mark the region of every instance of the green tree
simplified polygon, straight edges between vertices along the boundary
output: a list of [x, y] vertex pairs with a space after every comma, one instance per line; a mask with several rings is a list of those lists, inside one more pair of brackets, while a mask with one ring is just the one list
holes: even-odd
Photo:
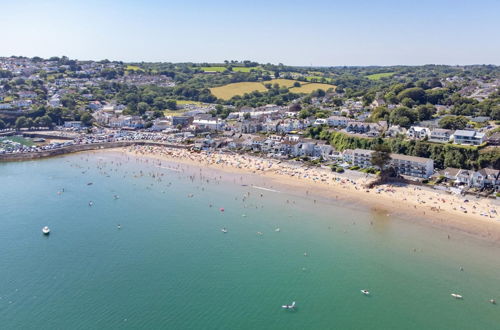
[[23, 127], [30, 128], [34, 126], [34, 121], [33, 119], [28, 117], [29, 118], [26, 118], [25, 126]]
[[436, 113], [436, 109], [433, 105], [429, 104], [425, 104], [427, 105], [421, 105], [416, 108], [416, 110], [418, 114], [418, 120], [422, 121], [423, 120], [428, 120]]
[[26, 127], [27, 122], [27, 118], [25, 116], [21, 116], [17, 118], [15, 124], [16, 129], [20, 129], [21, 128]]
[[404, 98], [409, 98], [416, 102], [421, 104], [426, 102], [426, 94], [424, 90], [421, 88], [415, 87], [413, 88], [409, 88], [402, 91], [398, 94], [398, 99], [401, 100], [406, 99]]
[[137, 105], [137, 110], [140, 114], [144, 114], [147, 111], [149, 111], [150, 107], [146, 102], [139, 102]]
[[444, 117], [439, 121], [439, 125], [441, 128], [458, 130], [456, 129], [463, 129], [467, 126], [468, 120], [468, 119], [462, 116], [454, 116], [450, 115]]
[[86, 112], [82, 114], [80, 118], [81, 122], [86, 126], [91, 126], [94, 119], [93, 118], [88, 112]]
[[53, 125], [51, 118], [47, 115], [43, 115], [45, 116], [37, 117], [35, 120], [35, 126], [42, 127], [52, 127]]
[[176, 100], [170, 100], [172, 99], [168, 100], [167, 99], [166, 106], [167, 108], [171, 110], [176, 110], [177, 108], [177, 104]]
[[391, 151], [389, 147], [385, 144], [380, 143], [373, 147], [374, 152], [372, 154], [371, 159], [371, 163], [376, 167], [380, 168], [380, 177], [383, 179], [388, 177], [391, 171], [388, 170], [391, 159], [390, 155]]
[[164, 110], [167, 106], [167, 104], [165, 100], [161, 97], [156, 97], [155, 99], [154, 97], [153, 105], [156, 109], [160, 110]]
[[0, 120], [0, 129], [5, 129], [6, 127], [6, 126], [5, 122], [1, 119]]
[[391, 124], [395, 125], [399, 125], [407, 128], [414, 124], [417, 120], [418, 119], [418, 115], [416, 110], [413, 110], [407, 107], [399, 107], [392, 110], [389, 117]]
[[377, 122], [381, 120], [388, 120], [390, 115], [390, 110], [385, 106], [380, 106], [378, 107], [377, 107], [371, 111], [369, 119], [372, 122]]

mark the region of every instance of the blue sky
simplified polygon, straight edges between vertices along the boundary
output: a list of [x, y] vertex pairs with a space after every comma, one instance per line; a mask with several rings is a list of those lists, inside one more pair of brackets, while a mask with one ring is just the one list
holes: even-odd
[[129, 61], [220, 62], [233, 59], [296, 65], [336, 66], [340, 65], [451, 64], [500, 64], [500, 0], [437, 0], [363, 1], [359, 0], [245, 1], [211, 0], [158, 1], [152, 0], [132, 1], [126, 0], [46, 1], [0, 0], [1, 13], [0, 18], [0, 56], [20, 55], [45, 57], [66, 55], [78, 59], [104, 59]]

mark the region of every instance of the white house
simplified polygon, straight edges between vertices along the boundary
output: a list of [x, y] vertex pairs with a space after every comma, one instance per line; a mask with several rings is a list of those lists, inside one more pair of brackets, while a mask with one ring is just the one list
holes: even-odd
[[452, 138], [453, 134], [453, 130], [438, 128], [436, 128], [431, 130], [429, 141], [435, 142], [439, 142], [444, 143], [449, 142]]
[[331, 116], [327, 118], [328, 124], [328, 126], [345, 127], [346, 127], [350, 120], [352, 119], [342, 116]]
[[415, 126], [411, 126], [407, 131], [407, 137], [411, 139], [418, 139], [420, 140], [430, 136], [431, 133], [430, 132], [429, 128], [425, 127]]
[[84, 127], [83, 123], [80, 121], [65, 121], [64, 123], [64, 127], [67, 128], [80, 128]]
[[485, 134], [483, 133], [477, 132], [473, 130], [457, 130], [453, 135], [453, 139], [455, 144], [474, 145], [479, 145], [483, 143], [484, 142]]

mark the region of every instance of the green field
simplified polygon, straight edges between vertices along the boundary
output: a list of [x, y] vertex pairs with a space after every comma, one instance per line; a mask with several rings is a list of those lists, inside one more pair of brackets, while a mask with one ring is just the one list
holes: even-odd
[[264, 84], [273, 84], [277, 83], [281, 86], [289, 88], [290, 92], [299, 93], [310, 93], [318, 89], [321, 89], [326, 91], [331, 88], [335, 88], [335, 85], [316, 83], [312, 83], [298, 82], [302, 85], [299, 87], [292, 87], [296, 80], [284, 79], [274, 79], [269, 81], [259, 82], [247, 82], [233, 83], [218, 87], [210, 88], [211, 93], [219, 99], [228, 100], [233, 97], [238, 95], [242, 96], [246, 93], [250, 93], [254, 91], [258, 91], [263, 92], [268, 91]]
[[144, 71], [144, 70], [137, 66], [131, 65], [127, 65], [126, 68], [127, 71]]
[[311, 80], [315, 79], [319, 81], [324, 78], [325, 79], [327, 80], [325, 81], [332, 82], [332, 78], [328, 78], [321, 76], [307, 76], [306, 79], [307, 81], [311, 81]]
[[205, 72], [224, 72], [227, 68], [223, 66], [212, 66], [208, 67], [200, 67], [199, 69], [203, 70]]
[[319, 83], [306, 83], [308, 84], [304, 84], [300, 87], [294, 87], [290, 89], [291, 92], [296, 93], [307, 93], [305, 94], [311, 93], [316, 90], [321, 89], [325, 91], [329, 89], [335, 89], [334, 85]]
[[262, 83], [258, 82], [240, 82], [238, 83], [233, 83], [218, 87], [210, 88], [211, 93], [218, 98], [225, 100], [227, 100], [237, 95], [243, 95], [246, 93], [250, 93], [254, 91], [259, 91], [264, 92], [268, 90]]
[[181, 105], [192, 104], [199, 105], [204, 103], [198, 101], [184, 100], [176, 100], [177, 105]]
[[368, 75], [366, 77], [371, 80], [378, 80], [385, 77], [389, 77], [393, 76], [396, 72], [388, 72], [384, 73], [380, 73]]
[[235, 72], [250, 72], [252, 70], [258, 70], [261, 68], [259, 67], [233, 67], [232, 71], [233, 70]]
[[[207, 67], [201, 67], [199, 68], [205, 72], [224, 72], [227, 68], [224, 66], [211, 66]], [[233, 67], [232, 70], [234, 72], [249, 72], [253, 69], [259, 69], [259, 67]]]
[[[269, 83], [273, 85], [276, 83], [280, 86], [289, 88], [292, 87], [295, 82], [297, 82], [299, 81], [288, 79], [271, 79], [273, 80], [265, 81], [264, 84], [265, 84]], [[298, 82], [302, 85], [305, 82]]]

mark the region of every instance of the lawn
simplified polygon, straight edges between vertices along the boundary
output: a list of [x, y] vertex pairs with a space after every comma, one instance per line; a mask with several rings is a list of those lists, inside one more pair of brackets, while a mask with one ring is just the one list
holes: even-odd
[[237, 95], [241, 95], [255, 91], [259, 91], [264, 92], [268, 90], [262, 83], [258, 82], [240, 82], [238, 83], [233, 83], [218, 87], [210, 88], [211, 93], [215, 96], [220, 99], [227, 100]]
[[316, 90], [321, 89], [325, 91], [329, 89], [335, 89], [334, 85], [318, 83], [306, 83], [308, 84], [304, 84], [300, 87], [295, 87], [290, 89], [290, 92], [297, 93], [304, 93], [308, 94]]
[[368, 75], [366, 77], [371, 80], [378, 80], [385, 77], [389, 77], [393, 76], [396, 72], [386, 72], [384, 73], [380, 73]]

